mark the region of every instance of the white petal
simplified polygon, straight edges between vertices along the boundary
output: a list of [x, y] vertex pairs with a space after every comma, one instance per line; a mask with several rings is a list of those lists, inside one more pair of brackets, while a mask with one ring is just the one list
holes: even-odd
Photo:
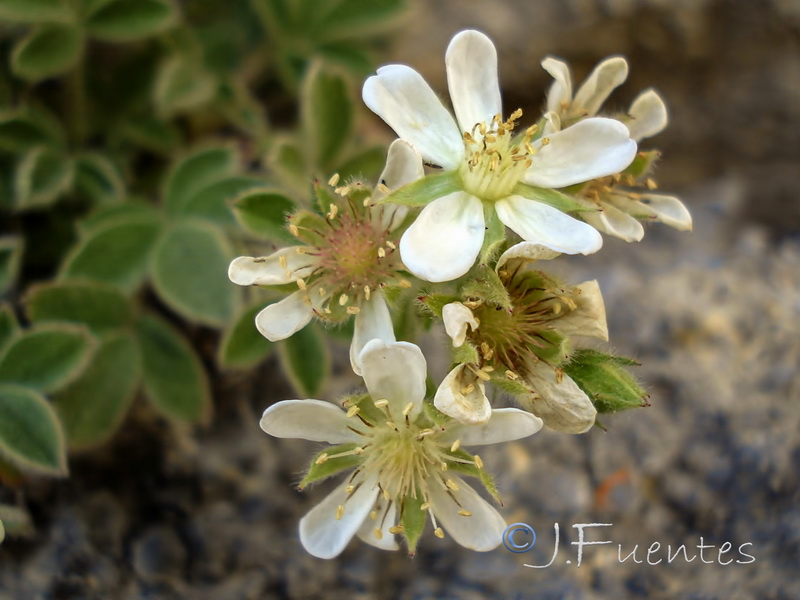
[[668, 115], [666, 106], [659, 94], [652, 89], [648, 89], [640, 94], [632, 103], [628, 112], [631, 120], [626, 122], [631, 138], [637, 141], [656, 135], [665, 129], [668, 123]]
[[[488, 422], [492, 413], [491, 406], [485, 392], [485, 385], [464, 365], [459, 365], [446, 376], [437, 390], [434, 399], [434, 405], [439, 411], [461, 423], [474, 425]], [[470, 392], [466, 389], [471, 385]]]
[[485, 34], [472, 30], [466, 30], [456, 35], [449, 44], [446, 54], [446, 68], [449, 91], [458, 123], [462, 132], [472, 131], [475, 125], [482, 122], [489, 125], [493, 117], [502, 112], [501, 98], [498, 79], [497, 52], [494, 45]]
[[531, 242], [523, 241], [508, 248], [499, 258], [495, 269], [498, 271], [510, 260], [515, 259], [520, 259], [524, 261], [545, 260], [550, 260], [558, 257], [561, 253], [542, 245]]
[[597, 280], [591, 280], [576, 286], [580, 294], [571, 296], [577, 307], [559, 319], [556, 326], [558, 330], [569, 335], [577, 335], [595, 337], [608, 342], [608, 331], [605, 308], [601, 291]]
[[[398, 139], [391, 144], [388, 151], [386, 165], [378, 180], [390, 190], [395, 190], [424, 176], [424, 169], [421, 156], [407, 141]], [[408, 213], [408, 206], [388, 204], [374, 207], [379, 212], [382, 228], [391, 231], [400, 225]], [[376, 203], [386, 195], [377, 188], [373, 191], [373, 199]]]
[[542, 61], [541, 65], [555, 80], [551, 85], [547, 93], [547, 111], [550, 112], [560, 113], [564, 107], [570, 105], [572, 98], [572, 88], [570, 71], [566, 62], [556, 59], [552, 57], [548, 57]]
[[602, 248], [602, 236], [591, 226], [570, 216], [551, 206], [518, 196], [510, 196], [494, 204], [500, 220], [525, 240], [567, 254], [590, 254]]
[[652, 212], [656, 220], [679, 230], [688, 231], [692, 231], [692, 217], [688, 210], [677, 197], [655, 194], [642, 194], [639, 199], [639, 202]]
[[[389, 532], [389, 528], [396, 526], [397, 514], [395, 502], [387, 502], [381, 498], [377, 501], [384, 503], [378, 510], [377, 518], [374, 520], [370, 518], [365, 519], [357, 533], [359, 538], [365, 542], [377, 548], [385, 550], [398, 550], [399, 546], [396, 541], [395, 534]], [[381, 531], [380, 537], [376, 536], [375, 531], [377, 528]]]
[[[452, 497], [445, 486], [436, 480], [430, 487], [430, 496], [431, 508], [436, 518], [452, 538], [460, 545], [476, 551], [490, 551], [501, 543], [506, 524], [502, 516], [471, 487], [459, 477], [450, 473], [449, 478], [453, 480], [459, 488], [459, 492], [452, 492]], [[471, 516], [458, 515], [458, 511], [463, 509], [470, 512]]]
[[399, 136], [413, 145], [427, 162], [439, 165], [447, 169], [454, 169], [464, 156], [463, 140], [454, 119], [419, 73], [405, 65], [389, 65], [378, 69], [377, 75], [369, 77], [363, 86], [362, 95], [365, 104], [385, 121]]
[[640, 222], [630, 215], [620, 210], [612, 204], [604, 202], [601, 211], [588, 211], [582, 215], [583, 219], [588, 223], [600, 231], [628, 242], [638, 242], [644, 237], [644, 229]]
[[572, 379], [564, 375], [559, 382], [554, 368], [540, 361], [528, 363], [528, 374], [526, 378], [530, 386], [538, 393], [537, 397], [520, 400], [523, 406], [542, 419], [548, 428], [568, 433], [582, 433], [590, 429], [595, 422], [596, 410], [591, 401]]
[[328, 402], [317, 400], [304, 399], [283, 401], [276, 403], [265, 410], [259, 424], [266, 433], [279, 438], [296, 438], [319, 442], [327, 442], [331, 444], [341, 444], [361, 441], [361, 437], [347, 427], [359, 428], [360, 421], [347, 417], [345, 412], [338, 407]]
[[[326, 559], [334, 558], [342, 552], [369, 514], [379, 493], [379, 488], [374, 480], [364, 481], [349, 497], [345, 490], [350, 482], [345, 481], [301, 519], [299, 527], [300, 539], [304, 548], [315, 557]], [[338, 506], [344, 506], [344, 511], [340, 519], [336, 519]]]
[[453, 302], [444, 306], [442, 312], [442, 317], [446, 333], [451, 337], [454, 347], [460, 347], [465, 342], [468, 326], [473, 332], [477, 329], [479, 325], [471, 310], [459, 302]]
[[408, 270], [421, 279], [432, 282], [441, 282], [453, 280], [463, 275], [473, 266], [483, 242], [485, 228], [482, 204], [478, 199], [464, 192], [455, 192], [432, 201], [422, 210], [415, 221], [402, 236], [400, 243], [401, 258]]
[[369, 301], [362, 302], [359, 313], [355, 315], [354, 333], [350, 348], [350, 359], [353, 370], [358, 376], [362, 374], [358, 358], [367, 343], [373, 339], [379, 339], [388, 342], [396, 342], [391, 317], [383, 295], [380, 291], [374, 291]]
[[526, 183], [536, 186], [548, 188], [559, 188], [621, 172], [631, 163], [636, 154], [637, 145], [630, 137], [627, 127], [618, 121], [604, 118], [590, 118], [581, 121], [549, 137], [549, 143], [540, 147], [523, 179]]
[[409, 418], [413, 419], [421, 410], [426, 388], [427, 364], [421, 351], [416, 345], [405, 342], [386, 342], [377, 338], [368, 342], [359, 356], [359, 361], [367, 389], [375, 402], [386, 398], [389, 402], [389, 409], [394, 420], [398, 422], [403, 421], [403, 413], [411, 402]]
[[297, 291], [281, 301], [267, 306], [256, 315], [255, 322], [258, 331], [272, 342], [286, 339], [307, 325], [311, 320], [314, 314], [313, 307], [308, 299], [310, 295], [306, 292]]
[[598, 64], [576, 93], [572, 105], [571, 112], [576, 115], [595, 115], [613, 90], [626, 80], [628, 73], [628, 63], [623, 57], [611, 57]]
[[539, 431], [543, 425], [543, 421], [538, 417], [526, 411], [513, 408], [494, 409], [488, 422], [480, 425], [471, 425], [457, 424], [450, 427], [442, 437], [443, 441], [458, 440], [465, 446], [486, 445], [516, 440], [529, 436]]
[[311, 248], [299, 246], [292, 246], [281, 249], [268, 257], [251, 257], [245, 256], [234, 259], [230, 264], [228, 274], [231, 281], [241, 286], [260, 285], [280, 285], [290, 283], [308, 275], [314, 270], [315, 257], [302, 252]]

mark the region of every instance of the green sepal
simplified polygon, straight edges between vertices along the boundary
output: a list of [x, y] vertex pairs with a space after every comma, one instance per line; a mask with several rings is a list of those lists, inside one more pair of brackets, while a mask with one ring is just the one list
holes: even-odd
[[459, 347], [452, 347], [452, 359], [455, 364], [478, 364], [480, 360], [478, 350], [472, 343], [467, 340]]
[[64, 434], [55, 412], [48, 401], [38, 392], [30, 388], [17, 385], [1, 384], [0, 389], [0, 454], [22, 471], [52, 476], [64, 476], [68, 473]]
[[[458, 449], [453, 453], [449, 449], [444, 453], [452, 458], [447, 461], [448, 470], [452, 471], [479, 479], [492, 498], [499, 503], [501, 502], [499, 494], [493, 479], [484, 469], [480, 469], [475, 465], [473, 455], [462, 449]], [[469, 462], [460, 462], [452, 459], [457, 459], [468, 461]]]
[[522, 379], [512, 380], [505, 376], [504, 372], [496, 371], [491, 374], [491, 383], [499, 389], [515, 397], [527, 397], [534, 393], [534, 390], [527, 385]]
[[528, 199], [544, 203], [566, 213], [575, 212], [582, 212], [588, 210], [586, 205], [579, 202], [568, 195], [560, 191], [552, 189], [535, 187], [521, 182], [516, 185], [512, 191], [512, 195], [518, 195]]
[[326, 455], [330, 456], [336, 454], [351, 451], [359, 445], [355, 443], [349, 443], [335, 446], [331, 446], [315, 455], [312, 459], [309, 468], [301, 481], [297, 486], [300, 491], [310, 484], [323, 480], [336, 474], [346, 469], [350, 469], [354, 468], [363, 460], [361, 456], [355, 454], [334, 458], [329, 458], [320, 464], [316, 462], [321, 456]]
[[406, 541], [408, 548], [409, 555], [414, 555], [416, 551], [417, 543], [423, 532], [428, 519], [428, 511], [420, 509], [424, 501], [422, 494], [418, 493], [416, 497], [410, 493], [400, 500], [400, 523], [403, 528], [402, 534]]
[[554, 366], [559, 365], [567, 359], [571, 350], [571, 346], [569, 337], [556, 330], [539, 330], [537, 333], [537, 340], [530, 349], [538, 357], [549, 364]]
[[483, 243], [480, 252], [480, 261], [484, 264], [490, 263], [497, 254], [505, 239], [505, 226], [500, 220], [492, 204], [490, 203], [483, 203], [485, 226], [486, 228]]
[[596, 350], [585, 349], [574, 352], [569, 362], [561, 367], [564, 371], [591, 399], [599, 413], [613, 413], [631, 408], [648, 406], [648, 395], [635, 379], [624, 367], [638, 365], [631, 359], [610, 355]]
[[424, 206], [436, 199], [461, 190], [461, 183], [457, 173], [453, 171], [446, 171], [441, 173], [430, 174], [395, 190], [377, 203], [378, 205], [391, 203], [416, 207]]
[[630, 175], [637, 179], [645, 175], [650, 172], [654, 164], [660, 157], [660, 152], [656, 150], [638, 152], [631, 164], [621, 173], [624, 175]]
[[342, 403], [343, 408], [346, 410], [354, 406], [358, 406], [359, 410], [358, 415], [371, 424], [384, 423], [387, 419], [386, 413], [374, 405], [374, 401], [369, 394], [357, 394], [346, 398]]
[[[452, 422], [452, 419], [438, 410], [434, 405], [432, 399], [428, 399], [427, 396], [431, 396], [432, 394], [426, 392], [426, 398], [423, 404], [423, 416], [428, 419], [431, 424], [443, 427], [449, 426]], [[434, 387], [434, 393], [435, 391], [435, 385]]]
[[471, 276], [462, 287], [461, 292], [463, 297], [479, 299], [503, 308], [510, 311], [513, 308], [511, 299], [506, 288], [495, 271], [490, 267], [479, 263], [471, 272]]
[[323, 234], [329, 227], [327, 220], [321, 215], [315, 212], [303, 209], [296, 212], [288, 218], [288, 224], [298, 227], [298, 238], [305, 244], [311, 246], [324, 246], [325, 243]]
[[456, 295], [440, 294], [432, 294], [426, 294], [418, 298], [419, 303], [439, 319], [442, 319], [443, 308], [448, 304], [461, 301], [461, 297]]

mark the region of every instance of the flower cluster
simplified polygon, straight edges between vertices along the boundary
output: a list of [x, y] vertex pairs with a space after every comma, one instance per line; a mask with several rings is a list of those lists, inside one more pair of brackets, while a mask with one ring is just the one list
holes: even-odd
[[[627, 75], [628, 63], [619, 56], [602, 61], [574, 94], [567, 64], [551, 57], [541, 64], [553, 77], [543, 116], [525, 127], [519, 108], [503, 118], [495, 46], [482, 32], [464, 31], [455, 36], [446, 52], [446, 66], [453, 116], [417, 72], [405, 65], [383, 66], [363, 84], [363, 99], [400, 137], [390, 146], [385, 169], [375, 187], [359, 180], [340, 182], [337, 174], [326, 185], [316, 184], [317, 210], [302, 210], [288, 217], [288, 230], [299, 242], [265, 257], [239, 257], [230, 265], [229, 278], [239, 285], [274, 286], [292, 291], [286, 298], [263, 309], [256, 318], [257, 329], [272, 342], [289, 337], [314, 319], [334, 323], [355, 316], [350, 355], [353, 372], [363, 377], [367, 392], [346, 397], [341, 408], [320, 400], [288, 400], [267, 408], [261, 421], [262, 429], [275, 437], [295, 437], [332, 444], [313, 458], [300, 488], [346, 471], [345, 480], [300, 521], [300, 540], [311, 554], [327, 559], [338, 555], [354, 536], [382, 549], [396, 549], [398, 535], [412, 554], [428, 522], [437, 538], [448, 535], [467, 548], [485, 552], [499, 545], [506, 522], [463, 478], [474, 477], [497, 499], [497, 491], [480, 457], [465, 448], [525, 438], [544, 426], [568, 433], [584, 433], [596, 424], [597, 414], [646, 405], [646, 394], [626, 370], [635, 362], [588, 346], [589, 339], [608, 341], [604, 303], [597, 281], [571, 285], [540, 267], [561, 254], [590, 254], [602, 248], [602, 233], [635, 242], [643, 237], [642, 221], [659, 221], [682, 230], [691, 229], [690, 215], [678, 198], [654, 193], [653, 164], [658, 152], [639, 150], [637, 143], [663, 130], [668, 120], [664, 103], [654, 90], [644, 91], [622, 115], [603, 111], [603, 103]], [[394, 335], [401, 314], [402, 320], [439, 321], [451, 339], [452, 367], [433, 394], [426, 394], [426, 363], [419, 347]], [[520, 408], [495, 407], [487, 394], [487, 385], [506, 393]]]

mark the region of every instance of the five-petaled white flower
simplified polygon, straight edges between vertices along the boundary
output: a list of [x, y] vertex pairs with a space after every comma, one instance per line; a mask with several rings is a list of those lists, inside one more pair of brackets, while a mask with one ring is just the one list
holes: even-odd
[[561, 188], [619, 172], [629, 165], [636, 153], [636, 144], [623, 124], [613, 119], [589, 118], [551, 135], [532, 126], [514, 138], [512, 132], [522, 112], [518, 110], [503, 122], [495, 46], [483, 33], [465, 30], [454, 37], [446, 52], [448, 85], [456, 119], [450, 114], [418, 72], [405, 65], [383, 66], [363, 84], [364, 103], [418, 150], [426, 162], [453, 173], [458, 185], [426, 205], [400, 241], [402, 262], [418, 277], [433, 282], [450, 281], [468, 272], [482, 248], [486, 227], [496, 227], [495, 218], [525, 239], [564, 253], [593, 253], [602, 246], [602, 238], [594, 228], [546, 203], [549, 189]]
[[486, 424], [471, 427], [446, 418], [424, 402], [426, 386], [426, 362], [418, 346], [403, 342], [385, 342], [377, 339], [368, 342], [359, 358], [369, 396], [354, 397], [346, 403], [347, 412], [330, 403], [317, 400], [290, 400], [277, 403], [266, 410], [260, 423], [264, 431], [274, 436], [327, 442], [338, 445], [317, 456], [306, 479], [313, 478], [315, 465], [327, 475], [352, 467], [353, 473], [300, 521], [300, 540], [308, 552], [320, 558], [332, 558], [340, 553], [354, 535], [379, 548], [398, 549], [394, 534], [403, 534], [412, 553], [428, 518], [432, 521], [435, 536], [444, 537], [443, 527], [457, 543], [477, 551], [488, 551], [500, 544], [506, 523], [497, 511], [461, 478], [459, 473], [478, 476], [487, 484], [481, 458], [466, 451], [460, 446], [475, 446], [520, 439], [541, 429], [542, 421], [531, 413], [511, 408], [494, 410]]
[[[582, 189], [577, 198], [589, 208], [601, 208], [580, 213], [582, 218], [600, 231], [629, 242], [642, 240], [645, 230], [639, 221], [658, 221], [679, 230], [692, 230], [691, 214], [676, 196], [653, 193], [653, 179], [635, 178], [629, 174], [617, 175], [596, 179]], [[599, 63], [573, 96], [571, 74], [568, 64], [551, 56], [542, 61], [542, 67], [555, 78], [547, 93], [547, 108], [555, 128], [566, 128], [582, 119], [598, 114], [609, 95], [627, 79], [628, 65], [623, 57], [611, 57]], [[625, 114], [617, 117], [628, 127], [631, 139], [637, 142], [656, 135], [665, 129], [668, 123], [666, 103], [654, 89], [647, 89], [636, 97]], [[649, 188], [644, 191], [635, 189], [639, 184]]]
[[[349, 185], [337, 189], [343, 197], [339, 204], [331, 204], [327, 219], [308, 212], [299, 214], [300, 227], [290, 222], [289, 230], [307, 244], [284, 248], [266, 257], [239, 256], [230, 263], [229, 277], [235, 284], [265, 286], [296, 283], [299, 289], [281, 301], [268, 305], [254, 319], [259, 332], [271, 341], [283, 340], [307, 325], [315, 315], [323, 319], [338, 320], [349, 315], [355, 315], [354, 333], [350, 351], [351, 365], [356, 374], [361, 374], [356, 356], [371, 338], [395, 341], [391, 317], [382, 290], [383, 286], [408, 284], [398, 274], [403, 268], [394, 255], [396, 247], [392, 233], [405, 217], [406, 207], [387, 206], [369, 206], [346, 197], [351, 191]], [[413, 148], [400, 139], [390, 147], [385, 168], [380, 179], [383, 183], [371, 195], [372, 200], [380, 200], [387, 186], [399, 187], [424, 175], [421, 158]]]

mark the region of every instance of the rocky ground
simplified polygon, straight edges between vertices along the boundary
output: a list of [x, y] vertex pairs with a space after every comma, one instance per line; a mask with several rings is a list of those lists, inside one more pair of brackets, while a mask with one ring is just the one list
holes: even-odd
[[[253, 375], [220, 377], [217, 386], [218, 419], [212, 430], [196, 433], [176, 431], [142, 413], [107, 450], [73, 458], [71, 479], [56, 484], [33, 480], [26, 491], [38, 532], [30, 541], [7, 541], [0, 549], [0, 600], [59, 599], [243, 600], [272, 598], [641, 599], [800, 599], [796, 573], [800, 558], [800, 266], [800, 204], [797, 200], [800, 110], [800, 3], [789, 0], [545, 0], [489, 3], [451, 0], [424, 3], [392, 51], [392, 58], [417, 66], [434, 82], [443, 76], [442, 54], [451, 33], [467, 26], [480, 26], [498, 42], [507, 107], [540, 101], [546, 80], [537, 63], [547, 52], [574, 60], [583, 74], [606, 54], [623, 53], [631, 59], [632, 77], [620, 95], [621, 107], [643, 88], [656, 83], [672, 107], [672, 128], [656, 140], [665, 155], [659, 177], [662, 188], [680, 193], [696, 218], [693, 234], [651, 227], [642, 243], [630, 245], [610, 240], [597, 256], [560, 260], [560, 271], [573, 282], [597, 277], [605, 294], [613, 348], [644, 363], [638, 372], [651, 394], [651, 407], [607, 418], [605, 426], [578, 437], [544, 431], [525, 441], [494, 448], [483, 459], [497, 474], [507, 520], [530, 523], [540, 537], [531, 553], [513, 554], [502, 547], [485, 555], [466, 551], [449, 541], [426, 536], [416, 557], [380, 552], [355, 541], [336, 561], [321, 561], [304, 553], [295, 534], [299, 518], [328, 492], [326, 484], [301, 494], [292, 488], [316, 444], [269, 438], [257, 428], [257, 417], [268, 403], [293, 396], [271, 362]], [[613, 540], [613, 544], [586, 548], [577, 568], [575, 523], [612, 523], [611, 527], [587, 531], [587, 540]], [[550, 568], [531, 569], [524, 564], [547, 565], [554, 551], [554, 523], [560, 526], [560, 552]], [[686, 544], [691, 563], [682, 555], [668, 564], [665, 547]], [[719, 549], [728, 541], [732, 550], [720, 556]], [[619, 562], [636, 548], [636, 559]]]

